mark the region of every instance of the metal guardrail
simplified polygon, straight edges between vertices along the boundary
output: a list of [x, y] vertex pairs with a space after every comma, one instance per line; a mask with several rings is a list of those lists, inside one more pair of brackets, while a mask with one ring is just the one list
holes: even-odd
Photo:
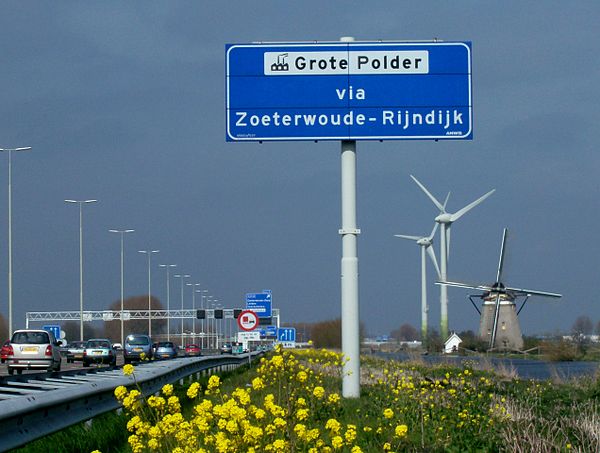
[[33, 379], [28, 379], [26, 374], [15, 380], [7, 380], [0, 391], [5, 399], [0, 401], [0, 452], [21, 446], [36, 439], [120, 407], [119, 403], [114, 396], [114, 389], [121, 385], [128, 387], [137, 386], [145, 396], [158, 392], [166, 384], [173, 383], [205, 371], [225, 371], [250, 362], [252, 358], [261, 354], [255, 352], [250, 354], [213, 356], [194, 358], [179, 358], [171, 360], [142, 363], [136, 366], [134, 376], [124, 376], [121, 369], [83, 374], [65, 373], [59, 377], [32, 375]]

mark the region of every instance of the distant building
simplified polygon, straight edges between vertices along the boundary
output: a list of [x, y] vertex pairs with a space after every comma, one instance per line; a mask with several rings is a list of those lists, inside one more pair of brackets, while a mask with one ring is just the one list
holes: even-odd
[[455, 333], [453, 332], [449, 338], [445, 341], [444, 346], [444, 353], [449, 354], [458, 352], [458, 349], [461, 342], [462, 344], [462, 339]]

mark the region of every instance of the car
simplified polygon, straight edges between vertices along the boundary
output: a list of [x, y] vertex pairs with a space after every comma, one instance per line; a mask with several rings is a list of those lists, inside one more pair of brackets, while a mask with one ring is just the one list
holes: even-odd
[[73, 363], [76, 361], [82, 361], [83, 359], [85, 346], [86, 342], [84, 341], [74, 341], [69, 343], [66, 349], [66, 357], [67, 363]]
[[15, 370], [20, 375], [24, 369], [48, 370], [59, 371], [61, 367], [61, 360], [60, 347], [52, 332], [44, 330], [26, 329], [14, 331], [11, 339], [7, 359], [7, 366], [9, 375], [13, 375]]
[[10, 350], [11, 352], [10, 344], [10, 340], [7, 340], [3, 345], [0, 351], [0, 359], [1, 363], [5, 363], [8, 357], [8, 354]]
[[83, 366], [86, 367], [93, 363], [106, 363], [112, 366], [116, 366], [117, 355], [109, 339], [91, 339], [86, 342], [83, 354]]
[[176, 358], [178, 354], [176, 346], [171, 342], [159, 342], [157, 345], [156, 350], [154, 354], [154, 359], [171, 359]]
[[223, 354], [231, 354], [232, 352], [232, 345], [229, 343], [223, 343], [220, 348], [220, 353]]
[[199, 356], [201, 355], [201, 351], [200, 347], [196, 344], [187, 344], [185, 348], [185, 353], [186, 357]]
[[123, 347], [121, 343], [113, 343], [113, 345], [112, 346], [115, 351], [118, 351], [123, 350]]
[[140, 334], [131, 334], [126, 337], [123, 350], [124, 362], [126, 364], [133, 362], [138, 362], [145, 359], [150, 361], [153, 357], [152, 340], [148, 335]]

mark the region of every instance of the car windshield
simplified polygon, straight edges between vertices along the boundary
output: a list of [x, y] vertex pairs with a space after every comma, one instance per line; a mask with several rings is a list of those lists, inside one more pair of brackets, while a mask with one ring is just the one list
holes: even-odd
[[149, 339], [146, 337], [128, 337], [126, 342], [130, 345], [146, 345], [150, 344]]
[[47, 344], [50, 342], [48, 334], [45, 332], [15, 332], [12, 338], [11, 342], [15, 344]]
[[174, 344], [171, 342], [160, 342], [158, 345], [159, 348], [174, 348]]
[[86, 347], [89, 348], [109, 348], [111, 347], [109, 342], [108, 341], [96, 340], [90, 340], [89, 342], [88, 340]]
[[77, 341], [79, 342], [74, 342], [69, 345], [70, 348], [80, 348], [84, 347], [85, 343], [86, 342], [81, 342]]

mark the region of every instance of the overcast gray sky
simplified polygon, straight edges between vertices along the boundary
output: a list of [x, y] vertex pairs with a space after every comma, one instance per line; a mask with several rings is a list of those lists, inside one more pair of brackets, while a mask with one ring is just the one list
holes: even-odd
[[[33, 151], [13, 155], [13, 244], [15, 327], [24, 327], [26, 311], [79, 310], [78, 209], [62, 200], [96, 198], [100, 202], [84, 207], [85, 301], [87, 309], [103, 309], [120, 297], [119, 237], [107, 229], [135, 228], [125, 239], [125, 296], [147, 294], [146, 258], [136, 251], [149, 248], [162, 250], [153, 263], [175, 263], [229, 308], [243, 306], [245, 293], [269, 288], [285, 322], [316, 321], [340, 317], [340, 145], [336, 142], [225, 143], [225, 44], [258, 41], [337, 40], [344, 35], [360, 39], [409, 40], [439, 39], [472, 42], [474, 117], [473, 141], [395, 141], [358, 143], [358, 195], [360, 316], [370, 334], [385, 334], [405, 323], [420, 325], [420, 257], [417, 246], [392, 235], [430, 233], [437, 210], [408, 176], [414, 173], [439, 199], [452, 190], [448, 211], [456, 211], [494, 187], [496, 193], [453, 225], [449, 278], [481, 283], [494, 281], [503, 227], [511, 229], [505, 271], [508, 285], [564, 293], [562, 300], [531, 299], [520, 316], [524, 334], [567, 331], [580, 314], [600, 321], [595, 285], [600, 267], [596, 228], [600, 221], [597, 130], [600, 118], [600, 4], [596, 2], [448, 1], [156, 2], [5, 2], [0, 3], [0, 88], [0, 147], [33, 146]], [[0, 276], [0, 310], [7, 315], [7, 155], [0, 155]], [[478, 329], [478, 317], [464, 290], [449, 288], [449, 323], [451, 330]], [[166, 301], [166, 272], [153, 268], [153, 293]], [[439, 326], [439, 289], [430, 284], [430, 323]], [[180, 300], [176, 281], [171, 296]]]

